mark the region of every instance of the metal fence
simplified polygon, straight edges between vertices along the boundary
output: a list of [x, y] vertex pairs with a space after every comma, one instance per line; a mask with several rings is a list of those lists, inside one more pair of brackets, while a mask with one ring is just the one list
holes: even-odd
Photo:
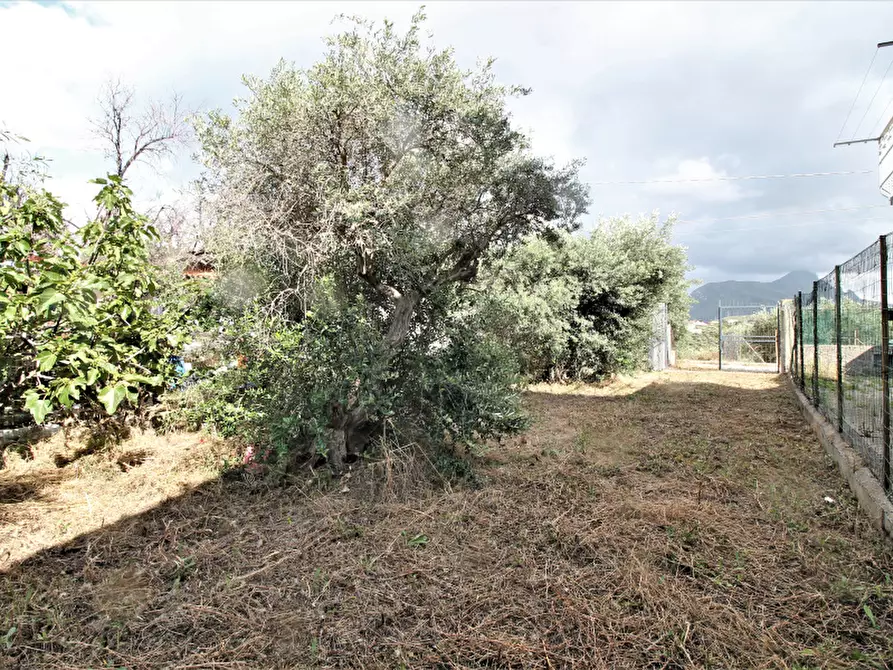
[[719, 369], [746, 369], [770, 371], [779, 371], [778, 340], [779, 314], [778, 305], [730, 305], [720, 303], [718, 307], [718, 359]]
[[796, 295], [793, 304], [794, 335], [790, 369], [792, 376], [812, 403], [859, 453], [866, 464], [882, 484], [892, 501], [890, 453], [890, 395], [888, 274], [887, 269], [893, 238], [892, 234], [885, 236], [814, 283], [811, 293]]

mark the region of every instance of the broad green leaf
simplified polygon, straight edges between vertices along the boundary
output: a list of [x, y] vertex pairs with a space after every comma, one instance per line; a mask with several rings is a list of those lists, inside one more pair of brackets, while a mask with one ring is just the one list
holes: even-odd
[[84, 328], [89, 328], [97, 325], [99, 322], [87, 312], [79, 308], [70, 302], [65, 302], [65, 308], [67, 313], [72, 322]]
[[113, 386], [108, 386], [103, 389], [97, 394], [97, 398], [103, 405], [109, 415], [114, 414], [120, 404], [125, 397], [126, 393], [125, 387], [121, 384]]
[[73, 402], [70, 397], [70, 388], [66, 385], [59, 388], [56, 393], [56, 398], [63, 406], [67, 408], [72, 408]]
[[80, 400], [80, 388], [84, 387], [84, 380], [81, 376], [69, 382], [67, 387], [69, 395], [76, 400]]
[[42, 424], [52, 408], [52, 401], [40, 397], [37, 391], [32, 390], [25, 394], [25, 407], [31, 414], [37, 424]]
[[44, 372], [49, 371], [55, 364], [57, 360], [57, 356], [54, 352], [47, 350], [43, 350], [37, 354], [36, 359], [39, 365], [39, 371]]
[[149, 376], [138, 374], [125, 374], [121, 377], [126, 381], [132, 383], [141, 383], [151, 385], [158, 385], [162, 382], [160, 376], [149, 377]]
[[42, 313], [52, 305], [65, 301], [65, 296], [54, 289], [48, 289], [40, 295], [40, 301], [37, 308], [37, 312]]
[[19, 285], [27, 284], [29, 280], [27, 275], [11, 268], [4, 268], [3, 270], [2, 279], [7, 282]]
[[87, 372], [86, 381], [86, 386], [93, 386], [100, 374], [99, 370], [95, 368], [89, 368]]

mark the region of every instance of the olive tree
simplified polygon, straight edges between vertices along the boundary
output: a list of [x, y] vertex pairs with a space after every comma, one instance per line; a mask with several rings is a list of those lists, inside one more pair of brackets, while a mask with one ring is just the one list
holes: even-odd
[[684, 333], [690, 301], [685, 274], [689, 266], [685, 249], [671, 242], [672, 220], [662, 221], [655, 215], [636, 218], [622, 217], [604, 220], [586, 236], [563, 234], [551, 240], [529, 239], [492, 265], [481, 279], [483, 298], [475, 305], [491, 330], [520, 356], [523, 371], [535, 380], [598, 379], [617, 372], [634, 370], [646, 364], [654, 310], [663, 302], [668, 305], [671, 324], [677, 334]]
[[[589, 199], [577, 176], [578, 164], [560, 168], [530, 152], [526, 138], [514, 127], [506, 107], [507, 98], [530, 91], [496, 84], [491, 61], [468, 73], [457, 66], [452, 51], [423, 47], [418, 33], [425, 17], [419, 12], [404, 35], [387, 22], [380, 26], [353, 19], [348, 30], [330, 39], [323, 60], [306, 71], [281, 61], [268, 78], [245, 77], [248, 94], [238, 102], [235, 116], [212, 112], [197, 125], [216, 224], [211, 241], [221, 272], [247, 268], [264, 280], [257, 302], [266, 316], [297, 325], [320, 317], [313, 307], [324, 279], [327, 304], [336, 304], [334, 312], [353, 315], [340, 329], [361, 323], [368, 349], [355, 377], [331, 397], [323, 419], [326, 449], [351, 461], [360, 455], [385, 414], [374, 409], [382, 395], [412, 401], [407, 390], [425, 374], [425, 366], [446, 365], [443, 351], [451, 351], [451, 365], [465, 366], [455, 349], [459, 339], [479, 337], [451, 317], [484, 263], [497, 258], [524, 236], [577, 228]], [[365, 370], [380, 371], [373, 385]], [[398, 414], [406, 403], [389, 409]], [[456, 425], [448, 416], [443, 425]]]

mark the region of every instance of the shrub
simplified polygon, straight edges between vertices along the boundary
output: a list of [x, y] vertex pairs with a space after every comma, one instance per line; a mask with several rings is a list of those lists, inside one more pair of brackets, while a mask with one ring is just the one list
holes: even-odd
[[659, 304], [668, 303], [671, 322], [677, 336], [683, 334], [689, 301], [685, 276], [687, 261], [685, 250], [671, 243], [671, 221], [661, 223], [653, 216], [633, 220], [626, 218], [603, 221], [588, 237], [562, 234], [549, 239], [531, 238], [497, 262], [481, 281], [482, 287], [478, 309], [500, 339], [520, 355], [525, 373], [535, 379], [596, 379], [619, 371], [636, 369], [645, 363], [652, 330], [652, 315]]
[[249, 389], [238, 401], [252, 415], [251, 432], [281, 454], [325, 454], [334, 466], [362, 457], [372, 438], [389, 422], [407, 432], [424, 431], [431, 439], [465, 441], [516, 428], [519, 424], [514, 367], [500, 345], [468, 317], [467, 294], [482, 265], [497, 259], [526, 235], [576, 228], [589, 200], [577, 177], [577, 163], [561, 169], [529, 153], [527, 140], [512, 126], [505, 99], [527, 91], [495, 84], [490, 63], [472, 73], [459, 70], [449, 50], [424, 49], [418, 36], [423, 16], [417, 15], [408, 33], [400, 36], [389, 22], [380, 27], [360, 22], [331, 40], [324, 60], [306, 71], [281, 63], [267, 80], [247, 78], [248, 94], [232, 118], [215, 111], [198, 125], [212, 198], [207, 205], [216, 222], [207, 245], [216, 255], [223, 278], [238, 273], [256, 278], [255, 310], [241, 322], [233, 344], [248, 361], [245, 370], [230, 371], [206, 382], [209, 392], [233, 398], [233, 388]]
[[224, 359], [243, 360], [244, 364], [206, 372], [204, 378], [179, 394], [176, 419], [188, 425], [210, 424], [223, 436], [239, 436], [262, 452], [269, 445], [280, 468], [311, 457], [327, 458], [337, 469], [351, 444], [345, 444], [345, 451], [332, 452], [331, 432], [337, 429], [338, 414], [348, 407], [362, 408], [364, 423], [351, 426], [352, 438], [363, 442], [361, 450], [388, 424], [398, 426], [404, 437], [428, 444], [465, 444], [523, 427], [517, 364], [499, 342], [458, 319], [445, 320], [436, 340], [417, 332], [414, 350], [382, 367], [381, 336], [368, 317], [369, 309], [361, 295], [350, 301], [336, 296], [333, 281], [321, 279], [314, 303], [299, 323], [268, 317], [259, 307], [246, 313], [228, 332]]
[[148, 261], [148, 245], [158, 237], [148, 220], [133, 210], [130, 191], [118, 176], [95, 180], [100, 189], [95, 199], [99, 212], [96, 218], [73, 233], [62, 219], [62, 203], [49, 192], [0, 180], [0, 357], [4, 362], [4, 377], [0, 395], [1, 404], [28, 409], [37, 423], [42, 423], [51, 411], [93, 413], [101, 408], [112, 415], [123, 403], [135, 408], [145, 396], [156, 394], [174, 372], [169, 359], [185, 340], [180, 308], [166, 308], [155, 300], [161, 289], [158, 272]]

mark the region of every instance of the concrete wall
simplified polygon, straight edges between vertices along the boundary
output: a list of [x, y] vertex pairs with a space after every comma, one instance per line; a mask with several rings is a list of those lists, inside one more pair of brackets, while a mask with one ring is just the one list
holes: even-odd
[[875, 527], [885, 532], [888, 536], [893, 537], [893, 503], [886, 495], [879, 481], [865, 465], [854, 449], [845, 442], [833, 426], [810, 404], [808, 400], [792, 382], [791, 387], [799, 402], [805, 418], [827, 453], [834, 462], [856, 496], [860, 506], [866, 513]]
[[[841, 345], [842, 363], [845, 375], [865, 375], [880, 374], [879, 362], [880, 346], [866, 345]], [[837, 346], [833, 344], [819, 346], [819, 356], [820, 376], [832, 379], [836, 379]], [[804, 344], [803, 350], [806, 370], [811, 369], [815, 348], [810, 344]]]

